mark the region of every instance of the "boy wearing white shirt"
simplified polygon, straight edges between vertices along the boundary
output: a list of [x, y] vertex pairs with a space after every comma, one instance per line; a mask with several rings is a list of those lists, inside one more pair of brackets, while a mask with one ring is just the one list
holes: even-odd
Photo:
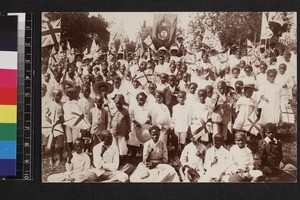
[[223, 136], [220, 134], [216, 134], [214, 137], [214, 146], [213, 146], [206, 151], [205, 158], [204, 167], [206, 171], [205, 175], [202, 177], [200, 181], [203, 182], [220, 181], [222, 176], [225, 172], [228, 167], [232, 164], [232, 159], [230, 154], [228, 150], [223, 147]]
[[186, 144], [187, 132], [190, 125], [190, 108], [189, 110], [188, 105], [185, 104], [186, 96], [186, 92], [182, 91], [179, 91], [178, 94], [177, 99], [179, 103], [174, 106], [173, 107], [173, 112], [172, 120], [175, 134], [177, 135], [179, 144], [179, 151], [181, 151], [185, 145]]

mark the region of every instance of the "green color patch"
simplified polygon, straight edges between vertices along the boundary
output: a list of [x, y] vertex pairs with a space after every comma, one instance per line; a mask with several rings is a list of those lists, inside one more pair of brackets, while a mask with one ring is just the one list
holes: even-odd
[[0, 123], [0, 140], [2, 141], [7, 140], [5, 141], [16, 140], [17, 130], [17, 124], [15, 123]]

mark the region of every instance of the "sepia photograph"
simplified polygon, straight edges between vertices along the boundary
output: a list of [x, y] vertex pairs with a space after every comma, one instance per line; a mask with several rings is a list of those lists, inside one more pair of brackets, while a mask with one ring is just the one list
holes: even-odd
[[131, 183], [169, 182], [178, 183], [297, 183], [297, 12], [43, 12], [41, 23], [41, 146], [42, 150], [41, 167], [43, 183]]

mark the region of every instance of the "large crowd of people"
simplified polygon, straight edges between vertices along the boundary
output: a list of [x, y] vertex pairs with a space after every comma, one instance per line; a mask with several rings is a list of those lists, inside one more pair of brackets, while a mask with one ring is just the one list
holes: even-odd
[[297, 73], [296, 50], [281, 47], [275, 42], [252, 49], [252, 54], [246, 49], [240, 49], [234, 45], [227, 45], [223, 52], [199, 46], [192, 53], [184, 47], [180, 37], [177, 42], [168, 50], [164, 47], [159, 48], [156, 55], [146, 57], [130, 53], [126, 54], [120, 53], [114, 56], [103, 54], [95, 55], [76, 53], [71, 60], [68, 56], [67, 49], [60, 52], [56, 63], [42, 63], [42, 143], [43, 153], [50, 152], [49, 166], [65, 165], [66, 171], [56, 174], [52, 174], [46, 179], [50, 182], [260, 182], [296, 181], [296, 167], [289, 163], [283, 163], [282, 143], [276, 136], [277, 127], [285, 123], [295, 124], [296, 109], [293, 105], [296, 94]]

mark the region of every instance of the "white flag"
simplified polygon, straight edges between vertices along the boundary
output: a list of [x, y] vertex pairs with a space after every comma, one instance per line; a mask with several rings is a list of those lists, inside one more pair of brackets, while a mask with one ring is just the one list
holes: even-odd
[[261, 40], [264, 39], [268, 39], [272, 37], [273, 33], [270, 29], [269, 26], [269, 25], [266, 14], [264, 11], [262, 14], [262, 18], [261, 33]]

